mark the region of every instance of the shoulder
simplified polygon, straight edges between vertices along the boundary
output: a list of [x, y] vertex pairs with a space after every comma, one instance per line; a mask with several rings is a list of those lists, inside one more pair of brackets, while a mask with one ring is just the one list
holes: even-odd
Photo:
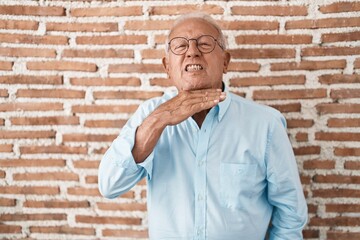
[[261, 104], [249, 99], [246, 99], [235, 94], [231, 93], [232, 103], [233, 106], [237, 108], [243, 113], [242, 116], [244, 116], [250, 120], [255, 122], [271, 124], [276, 124], [281, 123], [285, 128], [286, 126], [286, 121], [283, 115], [278, 110], [266, 105]]

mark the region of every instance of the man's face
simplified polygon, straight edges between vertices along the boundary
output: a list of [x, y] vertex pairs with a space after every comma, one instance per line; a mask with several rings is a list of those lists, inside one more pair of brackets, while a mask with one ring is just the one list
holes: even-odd
[[[188, 50], [182, 55], [176, 55], [169, 50], [168, 56], [163, 59], [164, 68], [179, 91], [213, 88], [222, 88], [222, 75], [226, 72], [230, 58], [230, 54], [224, 51], [217, 43], [213, 51], [209, 53], [204, 53], [200, 52], [196, 45], [196, 41], [190, 40]], [[188, 39], [196, 39], [203, 35], [209, 35], [218, 40], [219, 34], [216, 28], [215, 28], [204, 20], [195, 18], [193, 19], [187, 19], [176, 26], [169, 37], [170, 40], [176, 37], [183, 37]]]

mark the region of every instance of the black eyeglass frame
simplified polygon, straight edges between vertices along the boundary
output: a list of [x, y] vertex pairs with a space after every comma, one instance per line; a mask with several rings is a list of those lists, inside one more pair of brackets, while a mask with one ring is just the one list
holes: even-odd
[[[224, 48], [219, 42], [216, 38], [210, 35], [202, 35], [197, 38], [192, 38], [188, 39], [184, 37], [175, 37], [171, 39], [168, 43], [168, 50], [169, 48], [171, 52], [176, 55], [183, 55], [188, 51], [190, 44], [190, 40], [192, 40], [196, 41], [196, 46], [199, 51], [204, 54], [207, 54], [213, 52], [216, 46], [216, 43], [214, 46], [212, 50], [208, 52], [204, 52], [199, 49], [198, 44], [198, 40], [203, 37], [211, 37], [223, 51], [224, 49]], [[183, 54], [178, 54], [173, 51], [170, 46], [171, 42], [175, 39], [185, 39], [187, 42], [187, 47]]]

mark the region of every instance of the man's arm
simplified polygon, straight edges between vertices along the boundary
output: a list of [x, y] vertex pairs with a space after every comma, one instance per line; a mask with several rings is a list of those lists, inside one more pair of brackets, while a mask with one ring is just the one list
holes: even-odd
[[270, 230], [270, 240], [299, 240], [303, 239], [302, 234], [302, 230], [306, 224], [308, 219], [307, 206], [304, 196], [300, 180], [297, 166], [293, 151], [285, 129], [285, 120], [281, 115], [281, 121], [276, 121], [271, 130], [269, 135], [266, 156], [267, 169], [268, 191], [268, 200], [274, 207], [272, 219], [272, 226]]
[[225, 93], [222, 93], [220, 89], [208, 89], [206, 90], [201, 90], [181, 92], [176, 96], [168, 101], [158, 106], [154, 111], [147, 115], [141, 111], [137, 111], [124, 127], [117, 139], [116, 138], [109, 149], [108, 149], [100, 163], [98, 179], [99, 183], [99, 189], [102, 195], [109, 198], [114, 198], [126, 192], [130, 189], [147, 174], [151, 176], [152, 168], [153, 150], [166, 126], [178, 124], [196, 113], [210, 108], [214, 106], [225, 99]]

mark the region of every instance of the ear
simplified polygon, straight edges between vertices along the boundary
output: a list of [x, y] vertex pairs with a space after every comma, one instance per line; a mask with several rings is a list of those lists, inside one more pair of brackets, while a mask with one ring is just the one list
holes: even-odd
[[168, 76], [169, 76], [169, 66], [167, 57], [163, 57], [162, 60], [162, 62], [164, 69]]
[[231, 56], [229, 52], [225, 51], [224, 54], [224, 60], [223, 73], [227, 73], [227, 70], [230, 62]]

